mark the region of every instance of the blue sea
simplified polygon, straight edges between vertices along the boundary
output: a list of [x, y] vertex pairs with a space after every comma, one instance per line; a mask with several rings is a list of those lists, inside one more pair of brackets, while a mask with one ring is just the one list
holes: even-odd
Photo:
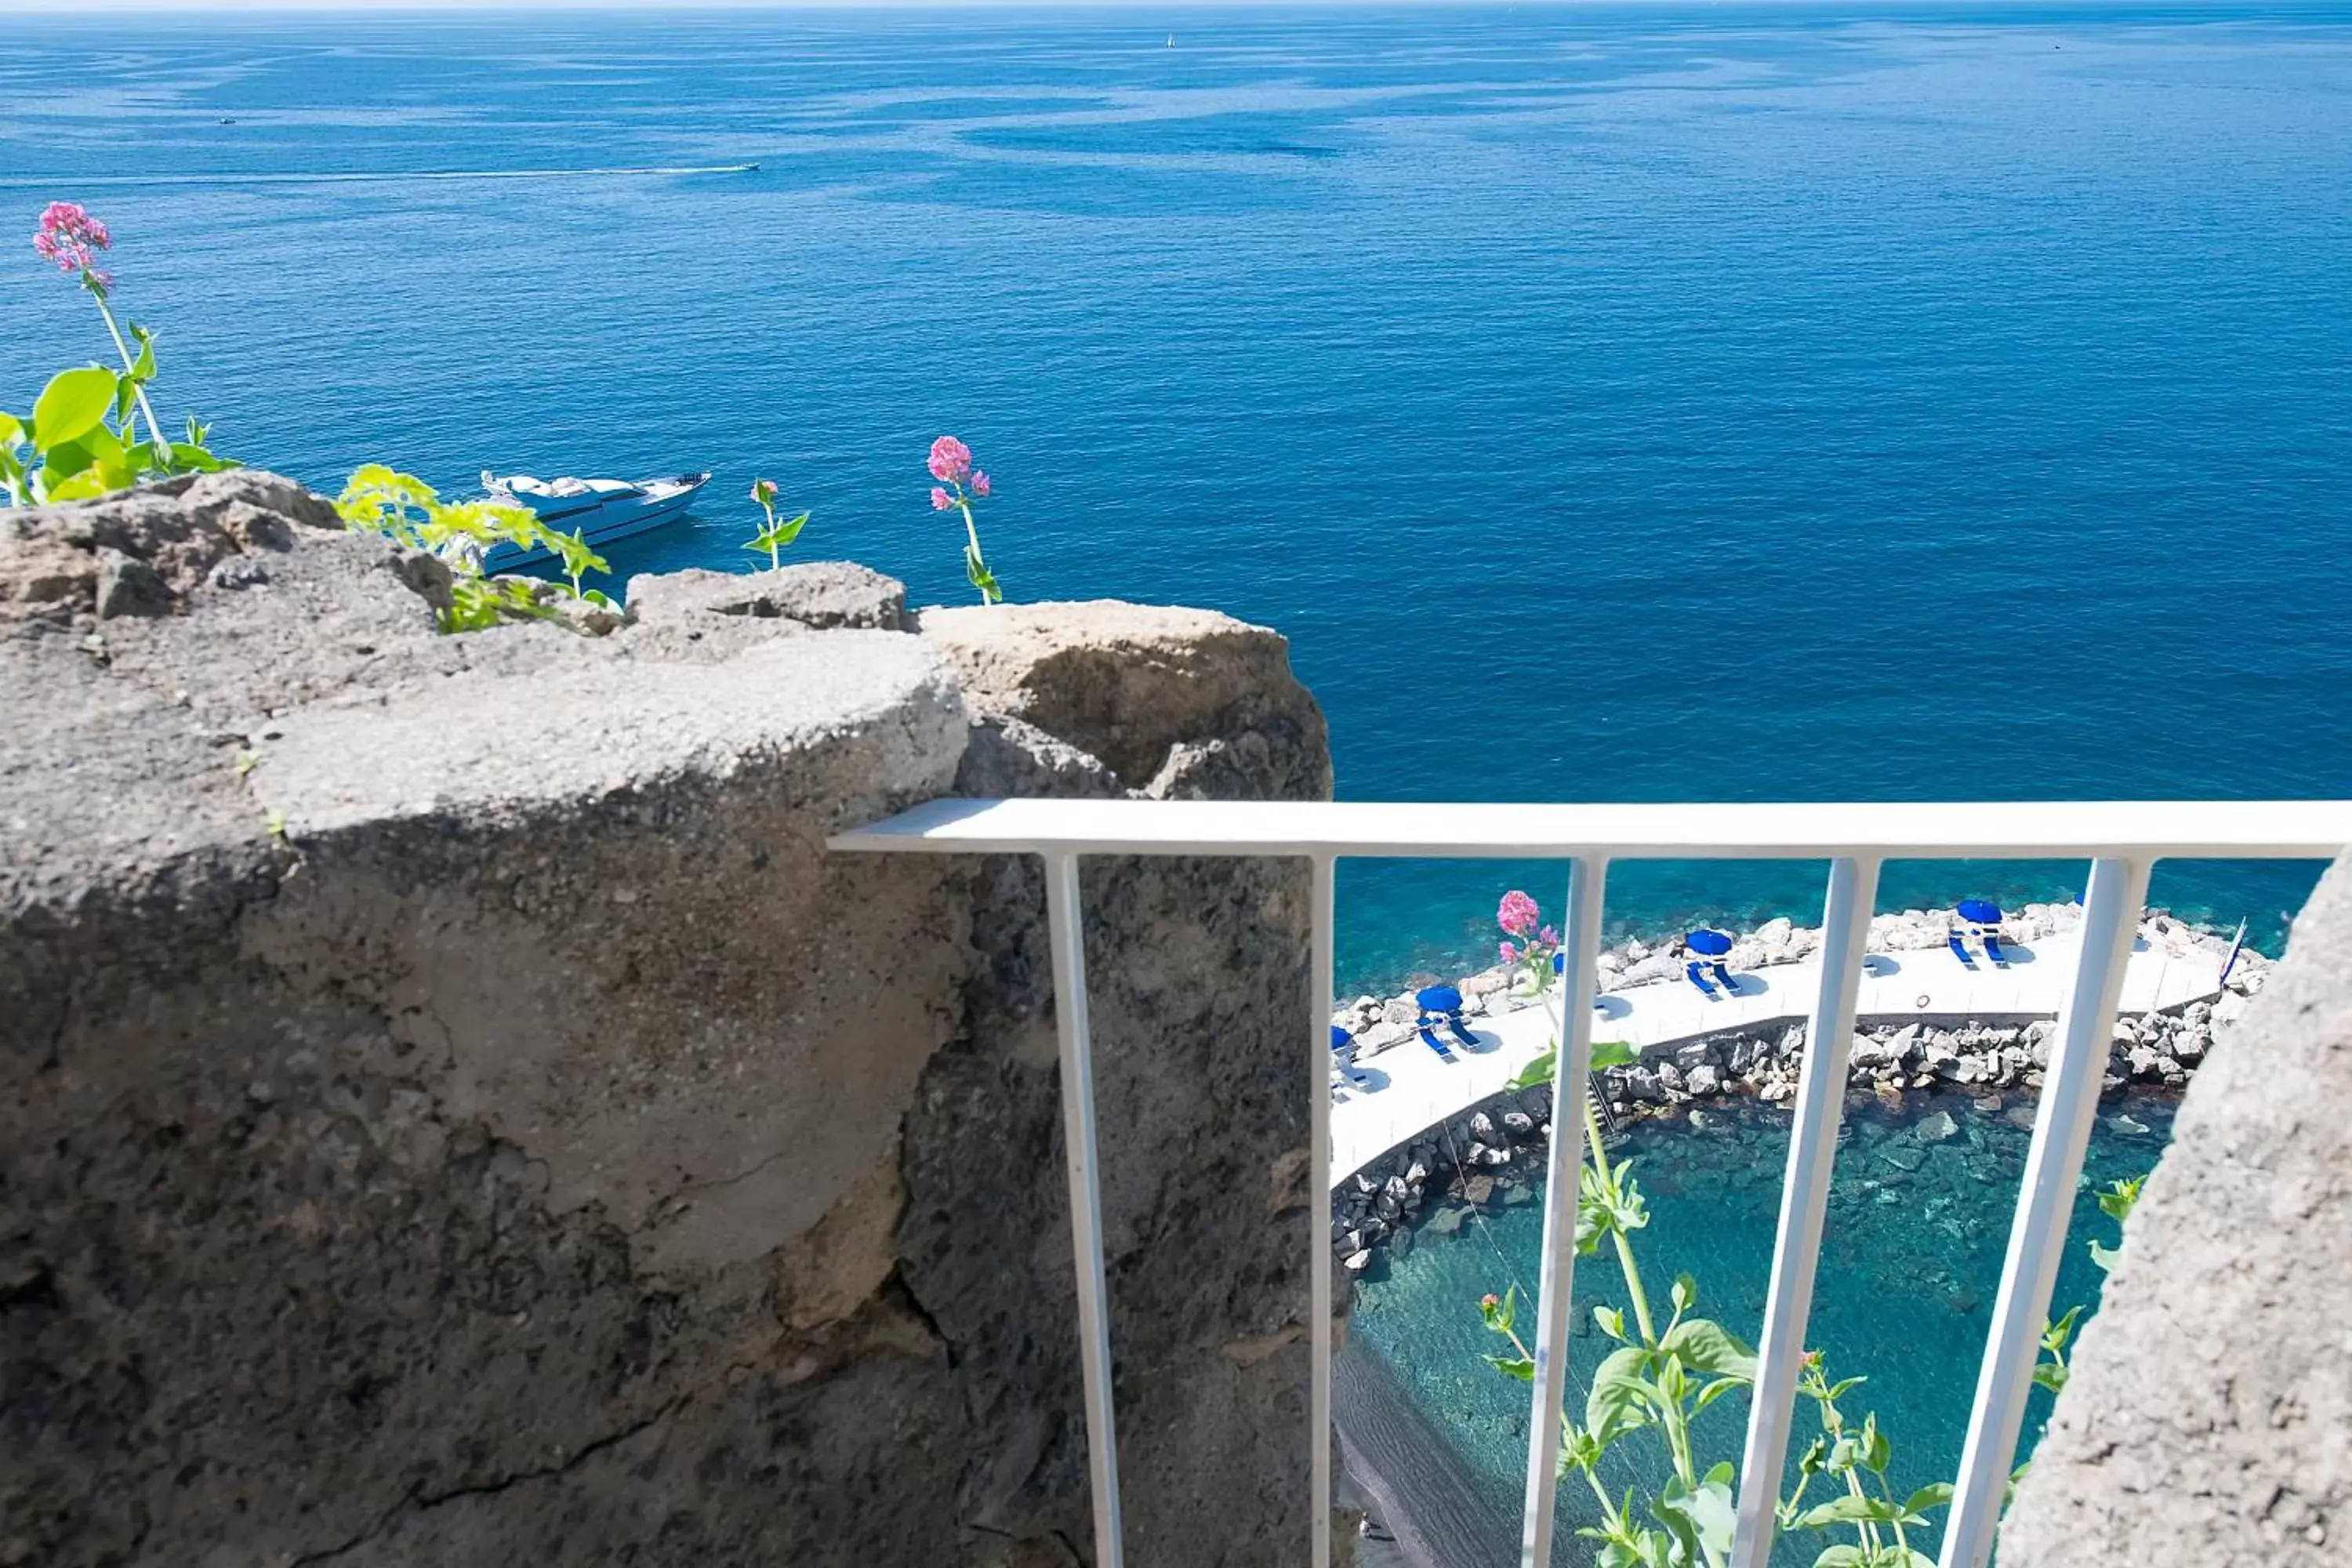
[[[963, 602], [959, 527], [929, 509], [923, 454], [938, 434], [962, 436], [996, 482], [980, 520], [992, 565], [1017, 599], [1121, 597], [1210, 605], [1280, 628], [1330, 718], [1339, 793], [1349, 798], [1654, 800], [2342, 796], [2352, 784], [2352, 733], [2334, 718], [2352, 671], [2352, 4], [1290, 7], [9, 17], [0, 31], [0, 233], [71, 198], [112, 223], [121, 306], [162, 333], [161, 410], [210, 418], [221, 448], [332, 490], [356, 464], [385, 460], [457, 492], [479, 471], [719, 474], [691, 521], [612, 552], [615, 574], [748, 563], [755, 475], [814, 514], [796, 557], [860, 559], [906, 579], [918, 604]], [[1832, 1222], [1821, 1334], [1897, 1425], [1904, 1475], [1949, 1473], [2023, 1134], [1962, 1105], [1963, 1133], [1910, 1175], [1872, 1150], [1915, 1129], [1857, 1119]], [[1406, 1258], [1366, 1290], [1358, 1337], [1509, 1510], [1521, 1415], [1468, 1364], [1475, 1294], [1533, 1270], [1532, 1206]], [[1642, 1131], [1661, 1267], [1691, 1267], [1733, 1326], [1754, 1330], [1784, 1123], [1732, 1116], [1724, 1129]], [[1522, 884], [1557, 911], [1558, 866], [1347, 866], [1339, 961], [1349, 989], [1460, 969], [1491, 952], [1496, 896]], [[1612, 870], [1615, 930], [1817, 914], [1820, 867], [1661, 865]], [[105, 350], [89, 303], [16, 239], [0, 247], [0, 407], [24, 409], [49, 370]], [[2157, 900], [2275, 946], [2313, 872], [2292, 864], [2164, 867]], [[1889, 867], [1882, 903], [2068, 895], [2079, 866]], [[2101, 1132], [2095, 1171], [2145, 1169], [2168, 1121], [2150, 1110], [2145, 1133]]]
[[[963, 601], [958, 529], [927, 506], [929, 440], [958, 433], [996, 480], [982, 538], [1014, 597], [1180, 600], [1278, 626], [1328, 713], [1343, 797], [1591, 800], [2339, 795], [2352, 739], [2326, 718], [2352, 667], [2352, 6], [1568, 5], [412, 14], [10, 18], [0, 48], [0, 227], [78, 198], [113, 224], [121, 305], [163, 334], [164, 416], [204, 414], [224, 449], [332, 489], [355, 464], [383, 459], [459, 491], [480, 468], [626, 475], [710, 467], [719, 476], [692, 522], [613, 554], [615, 573], [747, 563], [755, 475], [814, 515], [797, 555], [860, 558], [908, 580], [917, 603]], [[1489, 951], [1495, 897], [1517, 883], [1557, 903], [1558, 867], [1347, 867], [1340, 964], [1349, 987], [1453, 970]], [[1620, 866], [1613, 928], [1819, 914], [1818, 866]], [[26, 407], [47, 370], [104, 351], [88, 302], [14, 243], [0, 273], [0, 407]], [[2308, 868], [2178, 865], [2158, 874], [2158, 900], [2275, 945]], [[2071, 894], [2079, 866], [1890, 867], [1883, 901]], [[750, 163], [751, 174], [591, 174]]]

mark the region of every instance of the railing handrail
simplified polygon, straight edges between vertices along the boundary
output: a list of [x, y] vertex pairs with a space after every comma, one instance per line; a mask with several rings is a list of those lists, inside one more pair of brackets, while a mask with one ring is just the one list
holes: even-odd
[[1334, 856], [1394, 858], [1823, 858], [1864, 850], [1879, 858], [2330, 858], [2352, 842], [2352, 801], [1973, 801], [1937, 803], [1771, 803], [1563, 804], [1163, 801], [1138, 799], [940, 799], [828, 840], [834, 849], [894, 852]]
[[[1799, 1085], [1738, 1490], [1731, 1568], [1763, 1568], [1769, 1559], [1840, 1120], [1865, 937], [1880, 865], [1889, 859], [2089, 858], [2083, 933], [2042, 1087], [1938, 1568], [1983, 1568], [1988, 1562], [2105, 1068], [2121, 982], [2154, 861], [2163, 858], [2334, 858], [2352, 843], [2352, 801], [2219, 801], [1625, 804], [1611, 805], [946, 799], [828, 839], [844, 851], [1037, 854], [1045, 861], [1097, 1568], [1118, 1568], [1123, 1555], [1077, 860], [1087, 856], [1303, 857], [1313, 870], [1305, 1034], [1298, 1046], [1309, 1091], [1310, 1169], [1319, 1173], [1330, 1157], [1328, 1007], [1333, 999], [1334, 862], [1340, 858], [1529, 858], [1568, 861], [1567, 979], [1554, 1001], [1593, 992], [1605, 869], [1618, 859], [1811, 859], [1829, 861], [1821, 965]], [[1549, 1568], [1553, 1536], [1557, 1460], [1573, 1278], [1579, 1136], [1557, 1127], [1550, 1141], [1521, 1568]], [[1331, 1199], [1328, 1182], [1310, 1181], [1309, 1404], [1311, 1568], [1330, 1563]], [[1591, 1011], [1580, 1004], [1556, 1016], [1560, 1082], [1582, 1083], [1590, 1065]]]

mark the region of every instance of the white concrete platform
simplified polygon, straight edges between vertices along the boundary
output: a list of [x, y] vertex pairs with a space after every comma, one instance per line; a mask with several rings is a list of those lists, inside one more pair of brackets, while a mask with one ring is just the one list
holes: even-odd
[[[1377, 1155], [1500, 1089], [1548, 1047], [1557, 1029], [1557, 994], [1543, 1002], [1467, 1020], [1481, 1047], [1475, 1051], [1448, 1037], [1455, 1060], [1449, 1065], [1415, 1037], [1358, 1063], [1361, 1087], [1335, 1080], [1329, 1180], [1336, 1183]], [[1996, 970], [1979, 955], [1970, 971], [1947, 948], [1870, 954], [1858, 994], [1858, 1017], [1865, 1023], [1916, 1017], [1954, 1020], [2056, 1016], [2070, 985], [2080, 942], [2077, 932], [2066, 930], [2027, 945], [2003, 942], [2009, 967]], [[1734, 974], [1739, 993], [1710, 999], [1682, 977], [1604, 992], [1593, 1014], [1594, 1040], [1622, 1040], [1641, 1049], [1735, 1028], [1780, 1025], [1807, 1017], [1818, 987], [1821, 960], [1817, 957]], [[2220, 994], [2222, 957], [2199, 947], [2148, 941], [2143, 935], [2127, 963], [2118, 1009], [2127, 1015], [2172, 1009]]]

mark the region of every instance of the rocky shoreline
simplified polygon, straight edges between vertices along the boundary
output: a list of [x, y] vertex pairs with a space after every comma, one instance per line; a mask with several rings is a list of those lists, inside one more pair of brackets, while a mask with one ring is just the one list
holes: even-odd
[[[1383, 1248], [1403, 1255], [1420, 1226], [1459, 1227], [1474, 1211], [1532, 1201], [1551, 1130], [1552, 1090], [1541, 1086], [1497, 1091], [1363, 1164], [1335, 1187], [1331, 1245], [1344, 1268], [1361, 1273]], [[1979, 1111], [2030, 1123], [2056, 1023], [2042, 1017], [1861, 1019], [1851, 1051], [1849, 1105], [1875, 1099], [1897, 1108], [1911, 1092], [1959, 1090]], [[1732, 1029], [1650, 1046], [1636, 1061], [1597, 1074], [1600, 1089], [1616, 1119], [1702, 1113], [1703, 1103], [1738, 1096], [1780, 1103], [1794, 1097], [1808, 1027], [1797, 1021], [1762, 1029]], [[2249, 948], [2241, 952], [2217, 999], [2116, 1019], [2103, 1096], [2119, 1095], [2129, 1087], [2179, 1090], [2266, 980], [2273, 962]], [[1411, 991], [1389, 999], [1360, 997], [1333, 1013], [1333, 1021], [1358, 1035], [1360, 1061], [1412, 1039], [1419, 1007]], [[1737, 973], [1798, 960], [1817, 950], [1821, 932], [1778, 920], [1738, 938], [1727, 963]], [[1916, 910], [1874, 919], [1866, 952], [1921, 951], [1943, 946], [1952, 912]], [[1486, 1016], [1545, 1004], [1549, 999], [1516, 993], [1510, 970], [1498, 966], [1460, 981], [1467, 1016]], [[1601, 955], [1604, 986], [1672, 976], [1675, 963], [1637, 939]], [[2140, 927], [2143, 939], [2185, 955], [2192, 947], [2226, 954], [2231, 940], [2156, 911]], [[2080, 908], [2034, 904], [2002, 922], [2002, 939], [2025, 944], [2078, 923]]]

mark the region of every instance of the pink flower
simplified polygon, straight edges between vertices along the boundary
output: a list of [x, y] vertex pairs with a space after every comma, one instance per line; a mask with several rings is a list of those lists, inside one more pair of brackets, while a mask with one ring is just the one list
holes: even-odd
[[105, 225], [75, 203], [53, 202], [44, 210], [33, 244], [37, 253], [65, 273], [82, 272], [95, 276], [100, 288], [110, 286], [112, 277], [95, 267], [98, 253], [110, 247], [110, 235]]
[[943, 484], [960, 482], [971, 471], [971, 453], [965, 444], [952, 436], [942, 436], [933, 443], [929, 455], [928, 467], [932, 477]]
[[976, 495], [984, 498], [991, 494], [991, 484], [988, 475], [983, 471], [977, 471], [973, 474], [971, 483], [971, 488]]
[[1559, 932], [1556, 927], [1545, 924], [1538, 932], [1536, 939], [1538, 943], [1547, 947], [1557, 948], [1559, 944]]
[[1501, 962], [1507, 964], [1517, 963], [1519, 956], [1517, 948], [1508, 941], [1498, 944], [1498, 956]]
[[1522, 890], [1513, 889], [1504, 896], [1498, 907], [1497, 924], [1507, 933], [1524, 938], [1535, 931], [1540, 921], [1539, 908], [1532, 899]]
[[751, 497], [755, 502], [764, 505], [772, 502], [778, 492], [778, 488], [774, 482], [764, 479], [757, 479], [751, 488]]
[[954, 504], [949, 494], [944, 489], [935, 486], [929, 491], [930, 501], [934, 510], [947, 510]]

